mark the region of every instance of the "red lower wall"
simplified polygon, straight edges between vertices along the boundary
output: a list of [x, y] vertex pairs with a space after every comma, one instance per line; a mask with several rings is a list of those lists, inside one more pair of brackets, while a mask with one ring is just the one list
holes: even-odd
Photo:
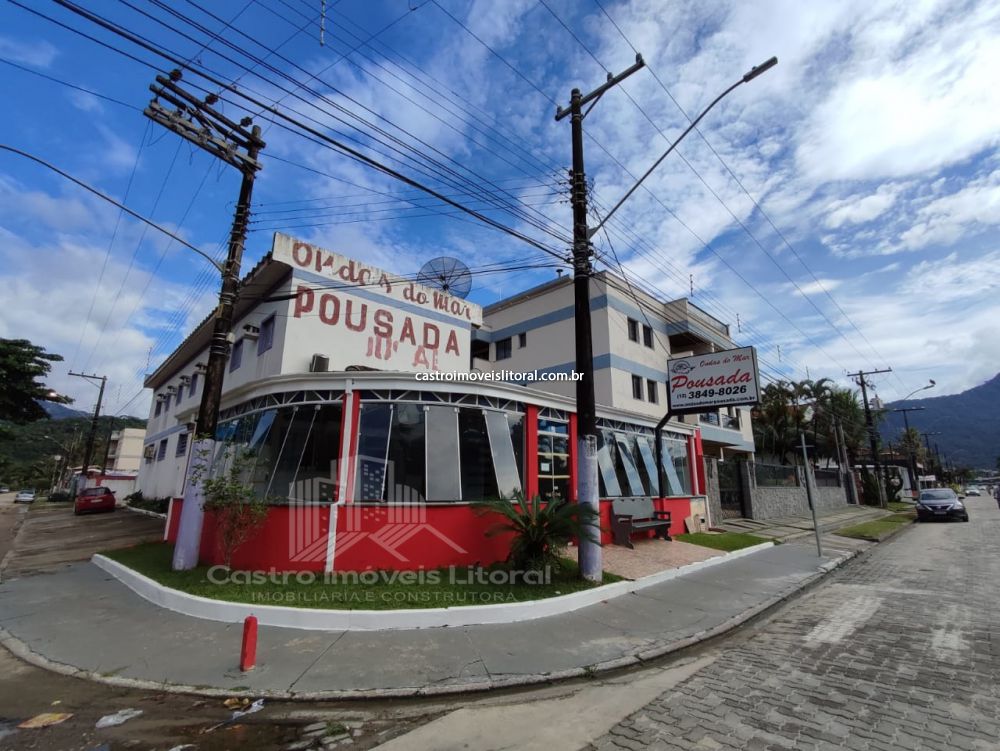
[[[505, 559], [509, 550], [510, 534], [505, 532], [493, 534], [500, 520], [496, 515], [483, 515], [469, 505], [402, 507], [396, 506], [352, 504], [338, 507], [334, 567], [340, 571], [375, 569], [413, 570], [475, 565], [487, 566]], [[232, 562], [234, 568], [245, 570], [322, 571], [326, 566], [331, 505], [312, 506], [272, 506], [262, 527], [236, 551]], [[223, 562], [214, 515], [208, 511], [203, 524], [200, 561], [204, 565], [218, 565]], [[683, 519], [691, 514], [690, 500], [686, 498], [654, 499], [655, 508], [672, 512], [671, 536], [684, 532]], [[182, 499], [174, 499], [166, 528], [166, 541], [176, 542]], [[603, 544], [611, 544], [610, 521], [612, 501], [602, 499], [600, 507]], [[653, 536], [653, 532], [635, 533], [633, 540]]]

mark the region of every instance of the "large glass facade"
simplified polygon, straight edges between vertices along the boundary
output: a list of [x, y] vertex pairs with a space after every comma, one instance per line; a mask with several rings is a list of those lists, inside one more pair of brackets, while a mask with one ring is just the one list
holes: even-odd
[[[607, 429], [600, 429], [598, 439], [599, 490], [602, 499], [626, 496], [661, 496], [657, 470], [653, 434], [637, 433]], [[687, 440], [684, 436], [664, 432], [663, 437], [663, 458], [666, 481], [666, 496], [681, 496], [690, 495], [691, 487], [688, 465]]]
[[[546, 416], [538, 418], [538, 456], [524, 455], [525, 421], [522, 413], [499, 409], [443, 403], [364, 401], [360, 407], [355, 465], [354, 501], [404, 503], [475, 501], [514, 497], [524, 491], [525, 461], [536, 462], [539, 493], [544, 500], [570, 497], [569, 421]], [[267, 409], [220, 423], [217, 435], [221, 445], [213, 463], [213, 473], [225, 472], [241, 450], [252, 458], [247, 476], [260, 497], [309, 502], [333, 502], [339, 482], [342, 404], [332, 403]], [[653, 434], [638, 427], [633, 431], [621, 423], [598, 430], [599, 491], [602, 498], [629, 496], [682, 496], [691, 494], [687, 436], [664, 432], [662, 446], [666, 487], [661, 491]]]
[[300, 501], [333, 501], [337, 481], [342, 406], [336, 404], [265, 410], [222, 423], [216, 436], [221, 440], [213, 470], [215, 474], [227, 471], [235, 456], [244, 451], [250, 459], [251, 481], [259, 497]]

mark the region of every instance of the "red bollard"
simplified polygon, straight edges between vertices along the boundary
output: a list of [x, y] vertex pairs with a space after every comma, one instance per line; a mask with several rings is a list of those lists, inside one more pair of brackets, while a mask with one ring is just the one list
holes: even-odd
[[245, 672], [251, 670], [255, 667], [256, 661], [258, 626], [258, 621], [256, 617], [252, 615], [247, 617], [244, 622], [241, 651], [240, 664], [240, 669]]

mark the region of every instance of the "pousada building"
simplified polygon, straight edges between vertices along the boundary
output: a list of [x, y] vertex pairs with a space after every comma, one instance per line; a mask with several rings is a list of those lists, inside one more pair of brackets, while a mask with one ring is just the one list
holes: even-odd
[[[235, 568], [294, 570], [418, 569], [493, 563], [507, 557], [508, 537], [488, 534], [495, 521], [478, 510], [476, 501], [522, 496], [575, 500], [576, 454], [574, 308], [572, 279], [560, 277], [485, 307], [279, 233], [269, 253], [245, 276], [236, 308], [217, 439], [250, 452], [254, 490], [269, 503], [267, 519], [232, 559]], [[608, 526], [612, 498], [645, 496], [672, 513], [672, 533], [681, 532], [686, 516], [709, 517], [703, 458], [753, 453], [749, 409], [735, 408], [670, 421], [661, 435], [665, 486], [660, 488], [653, 429], [666, 411], [667, 362], [672, 357], [734, 348], [727, 326], [685, 300], [664, 302], [629, 286], [624, 279], [602, 271], [592, 279], [591, 300], [602, 526]], [[165, 536], [175, 539], [213, 320], [205, 319], [145, 381], [153, 395], [138, 486], [146, 497], [172, 497]], [[201, 561], [219, 563], [215, 524], [209, 512], [202, 532]]]

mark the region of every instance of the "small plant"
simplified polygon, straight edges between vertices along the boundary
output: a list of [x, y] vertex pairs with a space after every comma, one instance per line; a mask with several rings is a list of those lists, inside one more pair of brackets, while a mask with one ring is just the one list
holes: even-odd
[[230, 569], [234, 552], [257, 531], [266, 518], [268, 506], [266, 500], [257, 496], [253, 487], [248, 481], [254, 471], [253, 453], [227, 448], [220, 458], [221, 471], [217, 475], [206, 477], [198, 476], [196, 480], [201, 483], [204, 497], [204, 509], [213, 513], [215, 517], [219, 548], [222, 554], [224, 565]]
[[513, 500], [503, 499], [489, 500], [475, 504], [482, 513], [494, 512], [504, 518], [486, 533], [490, 537], [505, 533], [514, 533], [507, 562], [515, 569], [538, 571], [548, 566], [559, 569], [561, 553], [569, 542], [582, 536], [589, 527], [596, 527], [599, 523], [599, 515], [594, 509], [557, 498], [544, 503], [537, 494], [530, 502], [518, 494]]

